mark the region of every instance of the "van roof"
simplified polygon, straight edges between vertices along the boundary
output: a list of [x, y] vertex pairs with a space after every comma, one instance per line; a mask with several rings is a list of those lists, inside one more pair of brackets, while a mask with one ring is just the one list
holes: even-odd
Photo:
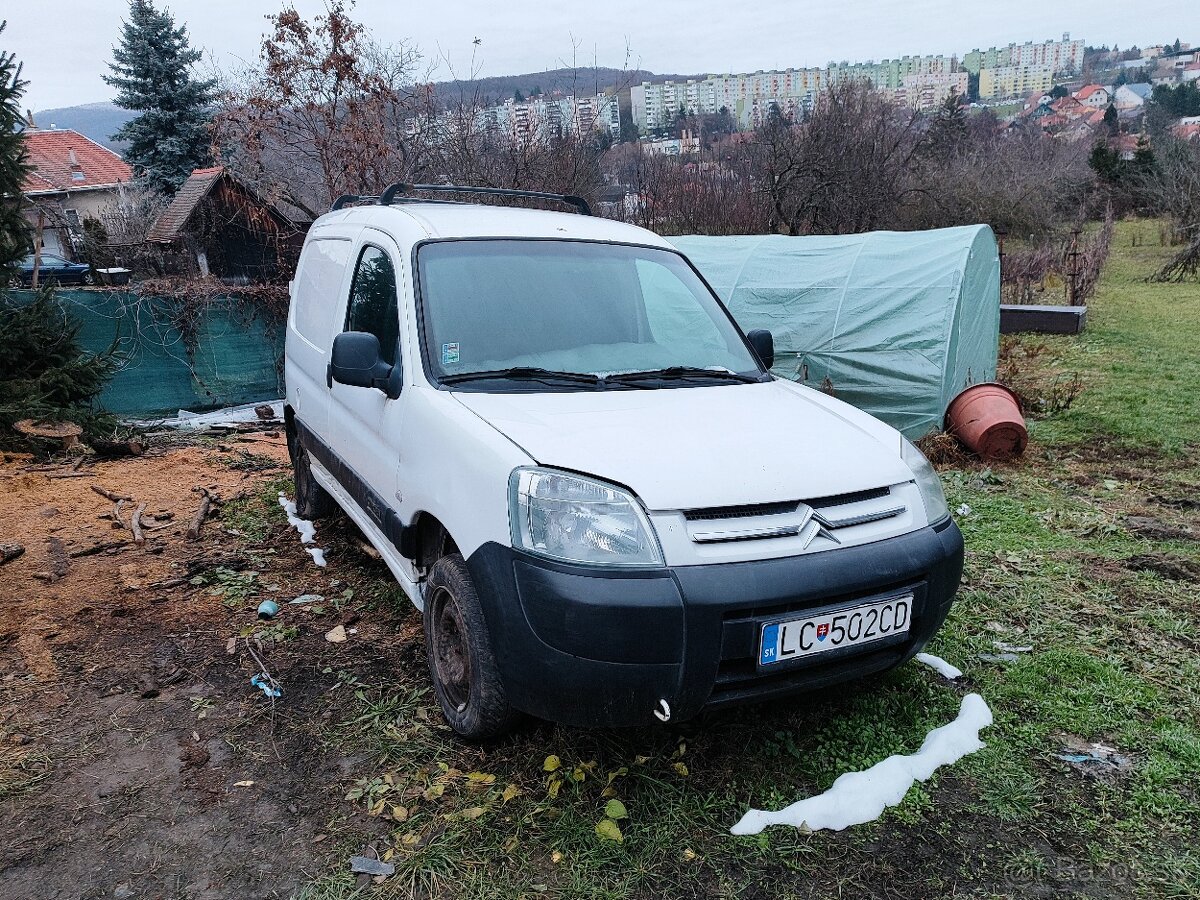
[[384, 206], [368, 205], [343, 208], [321, 216], [314, 224], [314, 230], [329, 225], [369, 225], [411, 240], [413, 236], [399, 234], [415, 226], [424, 234], [416, 239], [474, 238], [483, 237], [552, 238], [603, 241], [671, 247], [667, 241], [650, 231], [614, 220], [574, 213], [464, 203], [422, 202], [407, 201]]

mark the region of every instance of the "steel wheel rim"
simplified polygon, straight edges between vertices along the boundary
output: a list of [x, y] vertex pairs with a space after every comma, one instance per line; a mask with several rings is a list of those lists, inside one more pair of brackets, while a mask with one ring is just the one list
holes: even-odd
[[461, 712], [465, 708], [470, 696], [471, 665], [470, 650], [461, 611], [456, 599], [445, 587], [439, 587], [431, 599], [431, 649], [433, 665], [438, 680], [449, 703]]

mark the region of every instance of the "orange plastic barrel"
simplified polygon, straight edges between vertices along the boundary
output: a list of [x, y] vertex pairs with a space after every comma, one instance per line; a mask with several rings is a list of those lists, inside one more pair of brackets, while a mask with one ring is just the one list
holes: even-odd
[[1028, 434], [1017, 396], [1009, 388], [997, 383], [982, 383], [967, 388], [952, 401], [946, 413], [946, 428], [982, 458], [988, 460], [1004, 460], [1019, 456], [1027, 446]]

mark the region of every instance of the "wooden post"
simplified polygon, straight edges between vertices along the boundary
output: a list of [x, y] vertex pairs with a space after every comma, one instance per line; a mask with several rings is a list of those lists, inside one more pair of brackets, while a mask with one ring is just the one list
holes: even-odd
[[45, 224], [45, 212], [39, 207], [35, 231], [34, 244], [34, 261], [31, 282], [31, 286], [33, 290], [37, 290], [39, 285], [39, 275], [42, 249], [43, 245], [43, 235]]

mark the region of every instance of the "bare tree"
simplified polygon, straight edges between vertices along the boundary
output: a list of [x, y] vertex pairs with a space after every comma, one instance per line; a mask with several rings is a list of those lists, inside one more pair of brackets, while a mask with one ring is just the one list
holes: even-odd
[[420, 55], [408, 45], [383, 46], [370, 39], [363, 26], [350, 19], [345, 0], [331, 0], [324, 14], [307, 21], [291, 6], [268, 18], [274, 27], [263, 41], [258, 64], [225, 86], [214, 125], [214, 139], [218, 156], [269, 197], [286, 202], [313, 215], [343, 193], [374, 193], [392, 181], [410, 178], [422, 172], [427, 160], [421, 150], [420, 131], [411, 128], [410, 120], [429, 109], [430, 87], [414, 81]]
[[1175, 239], [1186, 245], [1157, 272], [1151, 277], [1154, 281], [1179, 282], [1200, 277], [1200, 144], [1172, 137], [1161, 138], [1156, 148], [1154, 167], [1142, 176], [1138, 189], [1148, 207], [1155, 213], [1169, 217]]
[[812, 233], [855, 233], [883, 227], [892, 222], [912, 189], [909, 169], [922, 142], [920, 114], [898, 107], [864, 81], [846, 80], [819, 94], [810, 116], [802, 123], [792, 122], [775, 107], [754, 135], [752, 160], [754, 180], [770, 199], [774, 216], [773, 227], [792, 235]]

